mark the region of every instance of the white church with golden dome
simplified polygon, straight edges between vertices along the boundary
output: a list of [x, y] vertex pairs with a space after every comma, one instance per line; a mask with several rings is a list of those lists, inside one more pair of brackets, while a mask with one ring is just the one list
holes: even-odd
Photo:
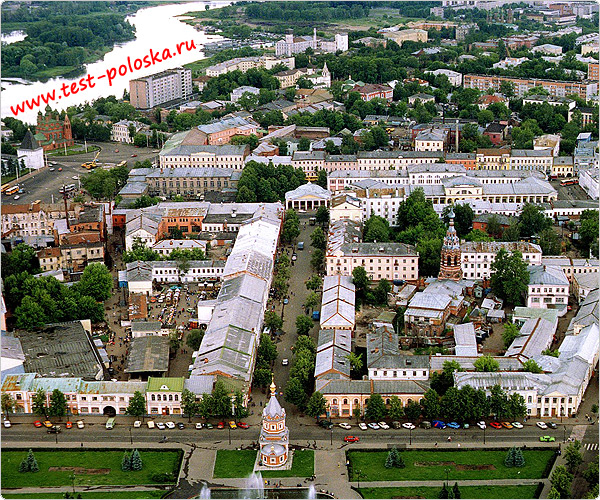
[[276, 387], [273, 380], [270, 387], [271, 393], [270, 400], [263, 410], [262, 425], [259, 439], [260, 457], [259, 464], [263, 467], [273, 468], [282, 467], [287, 463], [289, 455], [289, 432], [285, 422], [286, 413], [279, 403], [276, 397]]

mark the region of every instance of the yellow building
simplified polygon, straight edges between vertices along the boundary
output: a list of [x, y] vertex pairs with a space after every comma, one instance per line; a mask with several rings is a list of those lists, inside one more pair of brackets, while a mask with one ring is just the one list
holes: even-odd
[[384, 33], [384, 38], [390, 39], [394, 41], [400, 45], [405, 41], [424, 42], [428, 42], [428, 32], [424, 30], [420, 29], [406, 29], [402, 30]]

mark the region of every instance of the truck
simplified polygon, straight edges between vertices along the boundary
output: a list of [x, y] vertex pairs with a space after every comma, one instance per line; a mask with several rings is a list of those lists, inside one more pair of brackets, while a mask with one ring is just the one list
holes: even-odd
[[316, 217], [311, 217], [309, 220], [309, 225], [314, 226], [316, 225]]
[[297, 248], [299, 251], [304, 249], [304, 242], [302, 242], [304, 241], [298, 242], [297, 247]]
[[114, 428], [115, 422], [115, 418], [113, 417], [111, 417], [107, 420], [106, 425], [106, 429], [108, 429], [109, 430]]
[[88, 169], [86, 170], [90, 170], [95, 168], [98, 166], [96, 162], [97, 159], [100, 153], [100, 149], [96, 154], [94, 158], [91, 162], [86, 162], [82, 164], [82, 167]]

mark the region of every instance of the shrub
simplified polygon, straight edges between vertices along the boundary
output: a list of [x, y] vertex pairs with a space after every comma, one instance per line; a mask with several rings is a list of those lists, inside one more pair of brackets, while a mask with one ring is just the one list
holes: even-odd
[[174, 474], [172, 473], [159, 473], [152, 475], [152, 477], [151, 478], [153, 482], [158, 483], [171, 483], [175, 482], [176, 478]]

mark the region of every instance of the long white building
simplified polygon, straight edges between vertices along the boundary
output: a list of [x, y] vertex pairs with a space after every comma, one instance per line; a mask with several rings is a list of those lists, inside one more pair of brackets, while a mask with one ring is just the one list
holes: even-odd
[[517, 251], [521, 252], [524, 261], [529, 265], [538, 265], [542, 264], [542, 251], [539, 245], [526, 242], [463, 242], [460, 247], [462, 262], [462, 275], [464, 279], [481, 280], [489, 278], [491, 274], [491, 267], [495, 259], [498, 252], [502, 249], [510, 253]]

